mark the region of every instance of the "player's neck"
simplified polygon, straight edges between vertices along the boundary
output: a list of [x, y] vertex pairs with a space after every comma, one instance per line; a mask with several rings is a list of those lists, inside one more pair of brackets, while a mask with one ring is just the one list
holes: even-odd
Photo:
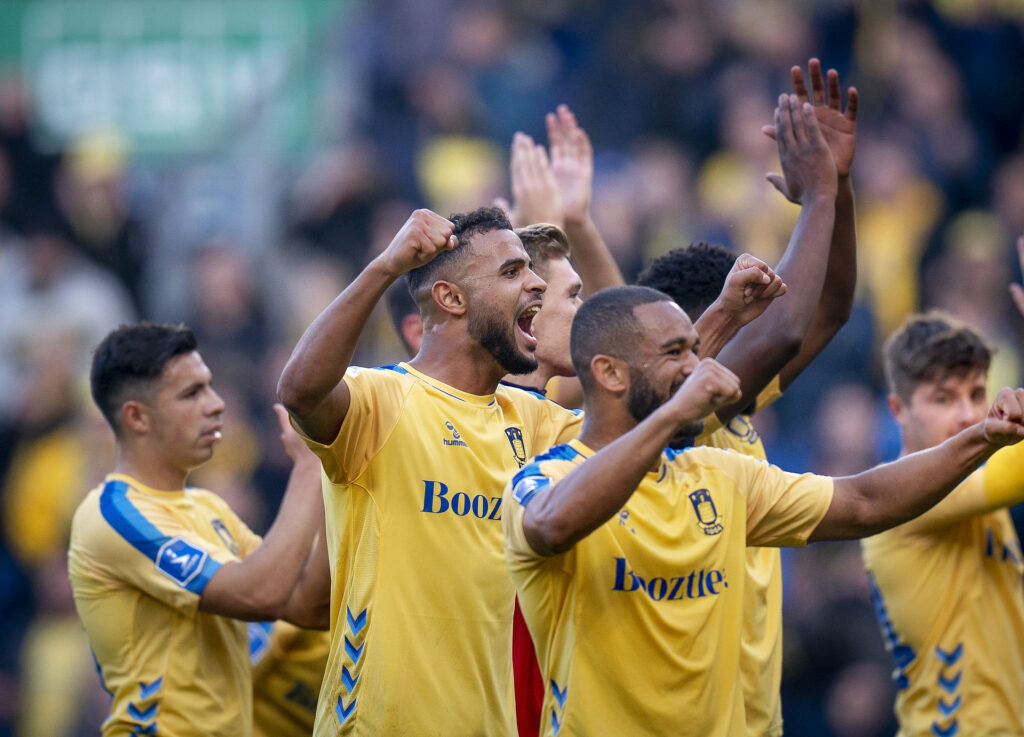
[[188, 471], [184, 471], [155, 458], [148, 457], [132, 449], [119, 446], [113, 472], [129, 476], [144, 485], [150, 488], [163, 491], [174, 491], [184, 489]]
[[615, 404], [595, 402], [585, 402], [583, 408], [584, 419], [579, 437], [579, 441], [595, 452], [610, 444], [637, 426], [637, 422], [625, 409]]
[[451, 340], [425, 336], [419, 352], [408, 364], [416, 370], [432, 378], [466, 393], [477, 395], [493, 394], [505, 372], [490, 353], [476, 342], [467, 338]]
[[552, 376], [551, 372], [539, 366], [536, 370], [528, 374], [517, 375], [515, 374], [508, 374], [503, 377], [502, 381], [509, 384], [520, 387], [530, 389], [543, 393]]

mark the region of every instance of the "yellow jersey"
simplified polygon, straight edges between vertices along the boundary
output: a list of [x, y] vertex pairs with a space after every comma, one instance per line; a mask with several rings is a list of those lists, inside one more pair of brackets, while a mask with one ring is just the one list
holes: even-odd
[[1024, 443], [1000, 450], [941, 502], [917, 519], [862, 541], [862, 553], [872, 586], [874, 602], [886, 646], [894, 655], [897, 692], [895, 710], [900, 726], [899, 737], [928, 737], [1024, 735], [1024, 595], [1021, 547], [1006, 507], [1024, 501]]
[[[744, 692], [745, 714], [748, 737], [779, 737], [783, 732], [780, 691], [782, 666], [782, 588], [781, 557], [778, 549], [749, 547], [745, 552], [746, 560], [740, 670]], [[751, 421], [752, 415], [740, 414], [724, 425], [713, 415], [706, 420], [705, 432], [696, 439], [696, 444], [732, 450], [762, 461], [767, 460], [763, 444]], [[754, 412], [760, 411], [782, 395], [777, 375], [757, 397]]]
[[805, 474], [799, 476], [731, 451], [709, 448], [664, 452], [658, 471], [648, 473], [620, 512], [564, 554], [541, 557], [527, 543], [522, 526], [526, 506], [593, 453], [580, 442], [574, 441], [551, 449], [515, 475], [506, 488], [504, 529], [508, 562], [547, 685], [541, 735], [691, 735], [695, 737], [739, 737], [745, 734], [743, 688], [736, 676], [740, 662], [740, 629], [743, 621], [745, 545], [803, 545], [827, 511], [832, 498], [832, 479]]
[[259, 540], [221, 498], [206, 490], [191, 488], [175, 491], [152, 490], [126, 475], [112, 474], [83, 500], [73, 517], [69, 550], [69, 573], [76, 607], [92, 648], [102, 683], [112, 697], [110, 714], [101, 727], [104, 737], [157, 734], [179, 737], [216, 735], [226, 737], [252, 734], [252, 689], [245, 622], [198, 611], [199, 598], [205, 586], [222, 564], [243, 558], [259, 545]]
[[313, 731], [318, 696], [322, 683], [330, 645], [330, 633], [326, 631], [303, 629], [284, 621], [249, 623], [250, 658], [252, 663], [253, 693], [254, 737], [308, 737]]
[[374, 369], [350, 368], [345, 376], [351, 395], [350, 406], [338, 436], [328, 447], [306, 439], [323, 464], [326, 524], [332, 583], [331, 618], [332, 643], [315, 725], [315, 735], [421, 735], [511, 737], [515, 732], [511, 646], [514, 591], [504, 560], [501, 525], [503, 484], [536, 452], [577, 434], [582, 418], [537, 394], [505, 386], [486, 396], [467, 394], [402, 364]]

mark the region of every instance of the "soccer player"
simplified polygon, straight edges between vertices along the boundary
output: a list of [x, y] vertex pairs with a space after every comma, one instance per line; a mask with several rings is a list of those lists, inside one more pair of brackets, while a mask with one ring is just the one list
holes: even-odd
[[[498, 385], [504, 374], [530, 372], [536, 364], [532, 322], [546, 285], [529, 267], [529, 257], [504, 214], [496, 208], [483, 208], [448, 220], [427, 210], [416, 210], [390, 244], [309, 327], [297, 345], [280, 379], [279, 395], [322, 462], [327, 481], [324, 491], [332, 585], [331, 614], [332, 647], [317, 710], [316, 734], [381, 734], [514, 735], [510, 633], [514, 593], [502, 556], [501, 493], [505, 480], [532, 454], [578, 432], [579, 416], [534, 394]], [[405, 273], [424, 320], [420, 351], [410, 362], [379, 369], [349, 368], [350, 359], [368, 315], [388, 287]]]
[[[819, 60], [809, 60], [813, 108], [822, 136], [816, 141], [797, 129], [799, 118], [788, 115], [809, 99], [800, 66], [791, 68], [795, 97], [781, 100], [770, 133], [776, 140], [784, 176], [773, 175], [772, 182], [786, 197], [802, 206], [796, 229], [777, 269], [789, 287], [788, 297], [771, 306], [755, 324], [743, 329], [715, 356], [706, 340], [701, 355], [714, 357], [740, 378], [744, 398], [738, 403], [718, 410], [708, 421], [696, 444], [731, 449], [765, 461], [764, 447], [750, 420], [754, 413], [776, 400], [827, 344], [849, 317], [856, 283], [856, 245], [853, 190], [849, 175], [855, 149], [857, 90], [850, 87], [846, 112], [842, 111], [838, 73], [828, 71], [828, 93]], [[746, 577], [741, 666], [749, 737], [779, 737], [783, 729], [780, 693], [782, 656], [782, 589], [780, 553], [777, 548], [751, 548], [746, 551]], [[734, 258], [724, 247], [701, 243], [672, 251], [648, 264], [636, 282], [668, 293], [694, 320], [701, 316], [722, 289]]]
[[[1024, 502], [1024, 446], [1002, 449], [924, 516], [861, 542], [884, 640], [895, 658], [896, 706], [900, 737], [1021, 734], [1024, 726], [1024, 558], [1007, 507]], [[950, 315], [938, 311], [913, 315], [884, 344], [884, 364], [889, 390], [888, 405], [902, 432], [902, 456], [938, 445], [985, 417], [987, 376], [992, 350], [974, 330]]]
[[103, 725], [103, 734], [249, 735], [252, 731], [252, 694], [246, 625], [238, 619], [286, 618], [308, 627], [326, 627], [326, 608], [314, 608], [310, 579], [301, 575], [321, 516], [318, 462], [290, 427], [283, 407], [276, 406], [285, 447], [295, 464], [277, 518], [262, 543], [215, 493], [186, 486], [187, 474], [210, 458], [220, 437], [225, 405], [211, 384], [211, 374], [197, 350], [194, 334], [185, 327], [143, 323], [121, 327], [108, 335], [95, 351], [91, 372], [92, 397], [115, 432], [117, 454], [114, 472], [85, 498], [73, 517], [69, 553], [69, 572], [76, 606], [95, 656], [101, 680], [112, 697], [110, 715]]
[[740, 397], [738, 378], [712, 359], [696, 358], [697, 334], [687, 316], [667, 295], [644, 287], [618, 287], [598, 292], [581, 306], [571, 331], [573, 361], [584, 388], [585, 419], [579, 439], [550, 449], [518, 472], [506, 486], [504, 524], [508, 562], [548, 685], [543, 734], [745, 735], [743, 690], [735, 675], [739, 666], [745, 545], [803, 545], [809, 540], [852, 538], [878, 532], [924, 512], [1000, 447], [1024, 438], [1024, 390], [1002, 390], [988, 416], [939, 446], [848, 478], [790, 474], [746, 456], [714, 448], [665, 449], [671, 442], [700, 433], [699, 419]]

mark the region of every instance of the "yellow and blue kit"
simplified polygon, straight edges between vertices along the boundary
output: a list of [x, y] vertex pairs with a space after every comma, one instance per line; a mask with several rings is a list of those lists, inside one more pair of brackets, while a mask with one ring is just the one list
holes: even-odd
[[542, 454], [512, 478], [506, 489], [504, 526], [508, 562], [547, 686], [541, 735], [690, 735], [704, 737], [740, 737], [746, 733], [742, 684], [736, 676], [740, 666], [740, 632], [743, 620], [746, 545], [803, 545], [828, 510], [832, 497], [832, 479], [786, 473], [771, 465], [731, 451], [703, 447], [664, 452], [658, 471], [648, 473], [619, 513], [565, 553], [549, 557], [538, 555], [526, 542], [522, 524], [527, 505], [540, 494], [549, 493], [563, 477], [593, 453], [575, 440]]
[[1019, 541], [1006, 507], [1024, 501], [1024, 443], [1000, 450], [936, 506], [917, 519], [862, 541], [862, 553], [873, 589], [874, 604], [885, 641], [895, 660], [894, 678], [898, 689], [895, 710], [900, 726], [899, 737], [930, 737], [1024, 735], [1024, 568]]
[[[744, 692], [745, 714], [748, 737], [779, 737], [783, 732], [781, 701], [780, 695], [782, 663], [782, 586], [781, 557], [778, 548], [748, 547], [746, 558], [740, 668]], [[706, 420], [705, 432], [697, 438], [695, 444], [732, 450], [762, 461], [767, 460], [763, 444], [751, 421], [752, 415], [739, 414], [724, 425], [713, 415]], [[782, 395], [777, 375], [757, 397], [754, 412], [760, 411]]]
[[250, 658], [252, 662], [254, 737], [307, 737], [312, 733], [315, 719], [317, 699], [322, 683], [330, 646], [330, 633], [326, 631], [302, 629], [285, 621], [249, 623]]
[[332, 579], [331, 614], [332, 644], [318, 706], [315, 735], [433, 734], [450, 736], [515, 735], [511, 642], [514, 590], [505, 565], [501, 529], [504, 484], [534, 453], [578, 434], [580, 416], [530, 392], [500, 385], [494, 394], [472, 395], [437, 381], [404, 364], [374, 369], [350, 368], [344, 378], [352, 394], [348, 411], [337, 438], [328, 446], [306, 441], [323, 462], [327, 537]]
[[240, 621], [197, 610], [201, 592], [222, 564], [244, 558], [261, 542], [221, 499], [210, 491], [194, 488], [166, 492], [146, 487], [127, 475], [113, 474], [84, 498], [73, 518], [69, 551], [69, 573], [76, 606], [96, 660], [101, 680], [112, 697], [110, 713], [101, 730], [104, 737], [144, 735], [212, 735], [230, 737], [252, 733], [252, 691], [246, 625]]

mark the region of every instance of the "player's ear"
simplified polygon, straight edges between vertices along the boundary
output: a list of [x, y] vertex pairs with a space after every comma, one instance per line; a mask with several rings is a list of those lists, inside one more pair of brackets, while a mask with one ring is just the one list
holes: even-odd
[[903, 423], [903, 417], [905, 410], [905, 405], [902, 399], [895, 393], [890, 393], [887, 398], [887, 404], [890, 411], [896, 422], [902, 425]]
[[448, 281], [438, 280], [433, 284], [431, 292], [434, 302], [444, 311], [453, 315], [464, 315], [468, 305], [466, 293], [459, 285]]
[[148, 431], [149, 425], [149, 417], [145, 407], [141, 402], [134, 400], [128, 400], [122, 405], [121, 412], [121, 416], [122, 424], [125, 430], [137, 434], [142, 434]]
[[627, 392], [629, 388], [629, 372], [627, 363], [621, 359], [597, 353], [590, 362], [591, 373], [598, 384], [608, 391], [615, 393]]

